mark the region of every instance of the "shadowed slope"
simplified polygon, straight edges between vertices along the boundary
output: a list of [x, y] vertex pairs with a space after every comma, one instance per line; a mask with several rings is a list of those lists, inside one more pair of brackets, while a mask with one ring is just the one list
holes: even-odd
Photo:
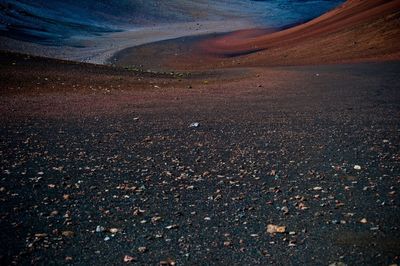
[[231, 0], [172, 0], [166, 1], [150, 0], [88, 0], [84, 1], [68, 0], [38, 0], [34, 1], [26, 0], [1, 0], [0, 5], [0, 35], [27, 42], [31, 42], [49, 45], [73, 45], [75, 38], [91, 37], [108, 32], [130, 30], [145, 27], [175, 23], [213, 21], [224, 21], [228, 19], [245, 20], [252, 24], [276, 26], [289, 23], [295, 23], [313, 18], [339, 4], [343, 0], [333, 0], [329, 1], [319, 0], [294, 1], [288, 0], [271, 1]]

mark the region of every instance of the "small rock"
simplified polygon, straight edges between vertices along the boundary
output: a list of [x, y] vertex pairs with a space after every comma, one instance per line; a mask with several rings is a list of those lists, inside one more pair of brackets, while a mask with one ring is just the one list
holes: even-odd
[[142, 246], [144, 247], [139, 247], [138, 250], [138, 252], [143, 254], [144, 253], [148, 251], [147, 247]]
[[125, 255], [123, 259], [124, 262], [127, 263], [132, 262], [136, 260], [137, 259], [133, 257], [128, 255]]
[[306, 210], [310, 208], [308, 207], [304, 204], [304, 203], [300, 202], [298, 206], [299, 209], [302, 210]]
[[176, 262], [175, 261], [171, 259], [168, 259], [164, 261], [160, 261], [160, 264], [158, 265], [163, 266], [175, 266], [176, 264]]
[[70, 195], [66, 194], [64, 195], [63, 196], [64, 201], [65, 200], [69, 200], [71, 198]]
[[151, 222], [154, 223], [155, 223], [161, 220], [163, 218], [159, 216], [155, 216], [151, 218]]
[[317, 186], [312, 189], [315, 191], [320, 191], [324, 188]]
[[99, 233], [100, 232], [104, 232], [105, 230], [106, 229], [102, 226], [99, 225], [97, 226], [95, 231]]
[[286, 227], [284, 226], [279, 226], [272, 224], [268, 224], [267, 227], [267, 233], [272, 234], [280, 233], [284, 233], [286, 231]]
[[117, 228], [110, 228], [109, 231], [110, 233], [115, 234], [119, 232], [119, 229]]
[[62, 234], [62, 236], [67, 237], [73, 237], [74, 236], [74, 232], [70, 231], [63, 231]]
[[189, 126], [189, 128], [196, 128], [200, 126], [201, 125], [197, 122], [193, 122], [195, 123], [191, 123]]
[[165, 228], [170, 230], [173, 229], [177, 229], [179, 226], [177, 224], [173, 224], [173, 225], [166, 226]]
[[361, 170], [361, 166], [359, 165], [354, 165], [354, 169], [357, 170]]
[[365, 224], [368, 222], [366, 218], [364, 218], [360, 220], [360, 223]]
[[52, 211], [50, 214], [51, 217], [54, 217], [58, 215], [59, 213], [59, 212], [55, 210], [56, 211]]
[[346, 264], [342, 262], [336, 262], [329, 264], [329, 266], [346, 266]]

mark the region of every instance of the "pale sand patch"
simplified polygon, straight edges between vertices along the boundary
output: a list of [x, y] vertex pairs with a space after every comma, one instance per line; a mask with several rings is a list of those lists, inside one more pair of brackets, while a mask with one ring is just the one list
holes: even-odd
[[0, 37], [0, 50], [23, 53], [60, 59], [99, 64], [106, 64], [108, 60], [117, 52], [127, 48], [153, 42], [188, 36], [227, 32], [254, 27], [249, 21], [241, 20], [227, 20], [223, 21], [209, 21], [195, 22], [177, 23], [132, 29], [121, 32], [111, 33], [105, 34], [101, 36], [85, 37], [78, 37], [68, 40], [68, 43], [72, 43], [76, 46], [83, 46], [77, 47], [63, 45], [59, 46], [50, 46], [20, 41], [5, 37]]

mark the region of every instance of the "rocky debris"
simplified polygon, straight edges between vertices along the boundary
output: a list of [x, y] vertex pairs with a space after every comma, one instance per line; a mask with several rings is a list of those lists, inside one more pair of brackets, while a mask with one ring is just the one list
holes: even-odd
[[224, 247], [229, 247], [233, 244], [229, 241], [224, 241], [223, 243]]
[[100, 233], [100, 232], [104, 232], [106, 230], [105, 227], [99, 225], [97, 226], [96, 227], [95, 232]]
[[281, 211], [285, 214], [289, 214], [289, 210], [287, 206], [285, 206], [281, 208]]
[[126, 263], [128, 263], [133, 262], [137, 260], [136, 258], [128, 255], [125, 255], [123, 258], [123, 262]]
[[282, 234], [280, 233], [285, 233], [286, 231], [286, 227], [284, 226], [280, 226], [272, 224], [268, 224], [267, 227], [267, 233], [271, 234], [272, 235], [279, 233]]
[[196, 128], [200, 126], [200, 123], [196, 122], [194, 122], [190, 124], [189, 127], [190, 128]]
[[[379, 80], [382, 86], [371, 88], [363, 69], [373, 65], [364, 65], [351, 75], [349, 84], [342, 86], [339, 73], [322, 76], [335, 76], [332, 84], [325, 82], [302, 85], [302, 75], [310, 73], [308, 69], [286, 71], [278, 80], [273, 76], [282, 70], [263, 73], [259, 81], [213, 89], [214, 81], [195, 90], [167, 89], [169, 85], [159, 80], [153, 82], [163, 88], [156, 93], [137, 91], [136, 87], [120, 95], [112, 89], [112, 97], [103, 95], [105, 84], [90, 84], [87, 92], [77, 95], [72, 92], [79, 82], [97, 82], [87, 77], [74, 81], [62, 80], [65, 73], [49, 76], [49, 83], [59, 78], [65, 91], [45, 94], [42, 87], [31, 95], [3, 96], [0, 129], [0, 220], [4, 245], [0, 258], [0, 265], [92, 264], [109, 265], [123, 263], [181, 265], [204, 264], [312, 264], [325, 265], [335, 262], [366, 265], [398, 263], [399, 229], [399, 137], [398, 96], [396, 88], [390, 85], [397, 76], [396, 63], [381, 71], [387, 76]], [[297, 80], [287, 86], [280, 86], [288, 74]], [[194, 119], [202, 123], [195, 131], [187, 128]], [[113, 73], [112, 82], [118, 83], [120, 76]], [[67, 111], [71, 116], [56, 116]], [[80, 67], [68, 62], [68, 68]], [[255, 88], [257, 84], [263, 84], [263, 90]], [[105, 97], [94, 104], [95, 97]], [[37, 81], [43, 80], [44, 75], [38, 75]], [[114, 114], [108, 108], [118, 108]], [[29, 80], [35, 86], [36, 78]], [[11, 77], [1, 81], [10, 82]], [[335, 66], [324, 66], [329, 70]]]
[[160, 261], [159, 265], [162, 266], [175, 266], [176, 264], [176, 262], [172, 259], [168, 258], [167, 260]]
[[142, 254], [147, 252], [148, 251], [147, 247], [139, 247], [138, 250], [139, 253], [143, 253]]
[[74, 237], [75, 233], [71, 231], [63, 231], [62, 234], [62, 236], [66, 237], [70, 237], [68, 238], [73, 237]]
[[54, 217], [60, 214], [59, 213], [57, 210], [55, 210], [50, 213], [50, 217]]
[[70, 200], [71, 198], [71, 196], [67, 194], [64, 194], [63, 197], [64, 200]]
[[331, 266], [345, 266], [348, 265], [342, 262], [335, 262], [328, 265]]
[[121, 229], [115, 228], [110, 228], [108, 231], [112, 234], [117, 234], [120, 230]]
[[165, 228], [169, 230], [174, 229], [178, 229], [179, 227], [179, 225], [177, 224], [171, 224], [173, 225], [169, 225], [165, 227]]

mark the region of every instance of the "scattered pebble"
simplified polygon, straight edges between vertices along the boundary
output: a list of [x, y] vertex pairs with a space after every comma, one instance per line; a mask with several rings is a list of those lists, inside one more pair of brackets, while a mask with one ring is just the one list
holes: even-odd
[[176, 262], [175, 261], [171, 259], [168, 259], [164, 261], [160, 261], [159, 265], [162, 266], [175, 266], [176, 264]]
[[119, 232], [119, 229], [117, 228], [110, 228], [109, 231], [110, 233], [115, 234]]
[[285, 206], [281, 208], [281, 211], [285, 214], [289, 214], [289, 210], [287, 206]]
[[144, 253], [148, 251], [147, 247], [141, 246], [143, 247], [139, 247], [138, 250], [139, 253]]
[[169, 230], [174, 229], [176, 229], [180, 226], [176, 224], [174, 224], [172, 225], [166, 226], [165, 228]]
[[284, 233], [286, 231], [286, 227], [284, 226], [280, 226], [272, 224], [268, 224], [267, 227], [267, 233], [272, 234], [280, 233]]
[[189, 125], [189, 128], [196, 128], [200, 126], [200, 123], [196, 122], [192, 123]]
[[70, 231], [63, 231], [62, 234], [64, 237], [73, 237], [74, 236], [74, 232]]
[[125, 255], [123, 259], [123, 262], [128, 263], [135, 261], [136, 261], [136, 258], [128, 255]]
[[105, 230], [106, 229], [102, 226], [98, 225], [95, 230], [95, 231], [99, 233], [100, 232], [104, 232]]

